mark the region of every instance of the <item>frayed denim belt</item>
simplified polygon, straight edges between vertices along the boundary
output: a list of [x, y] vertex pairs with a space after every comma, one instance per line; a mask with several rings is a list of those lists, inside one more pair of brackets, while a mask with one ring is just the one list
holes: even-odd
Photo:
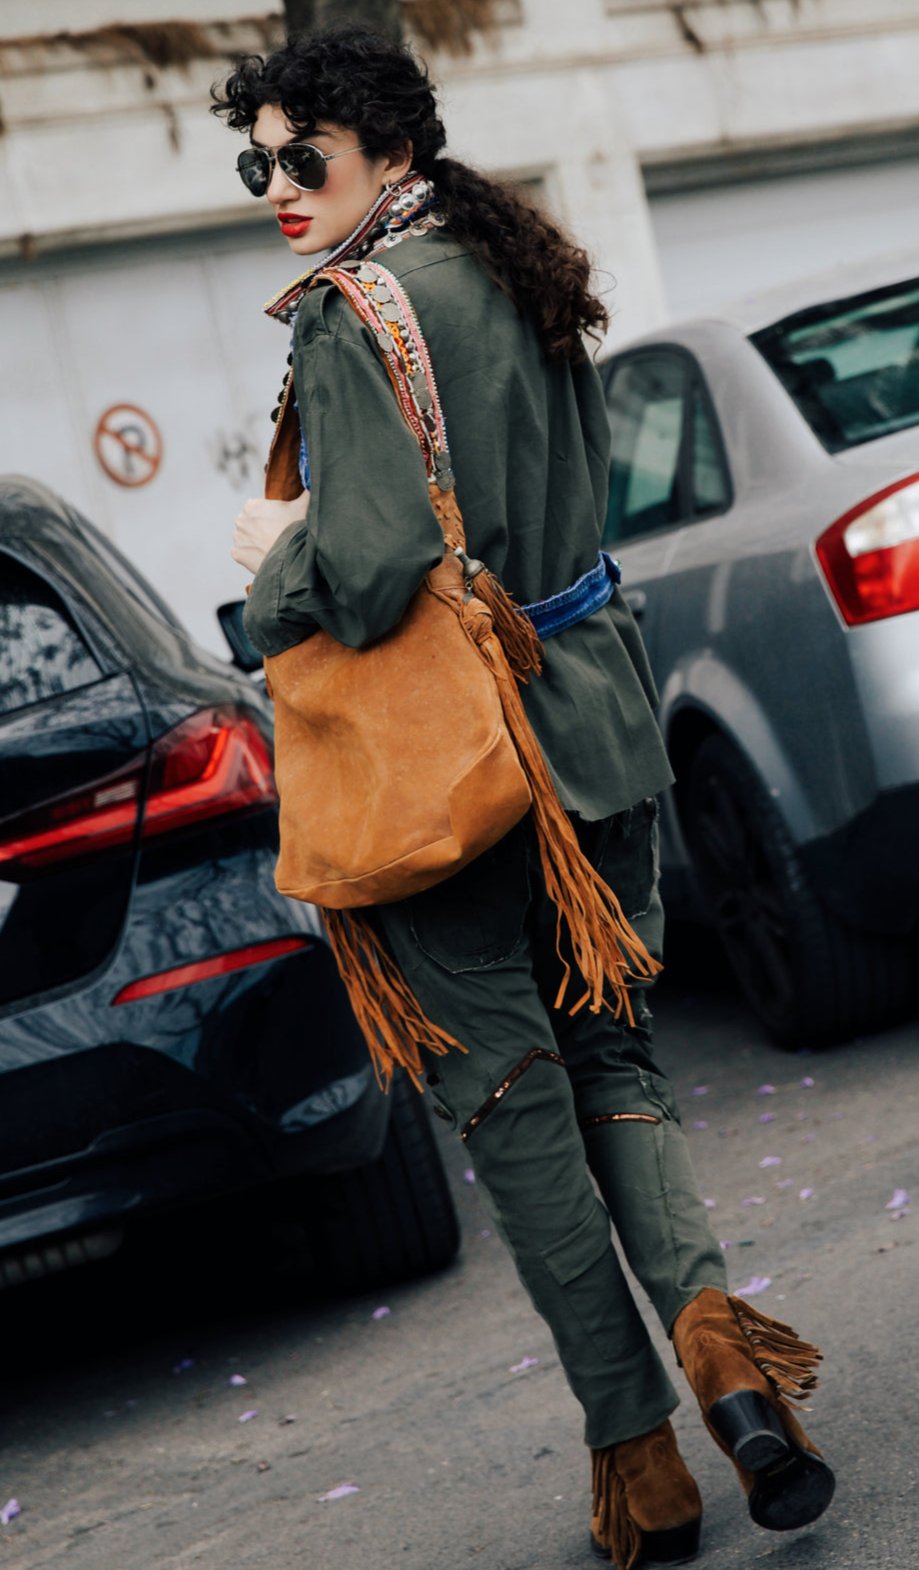
[[540, 639], [544, 640], [575, 625], [608, 603], [621, 579], [620, 563], [602, 550], [595, 566], [562, 591], [542, 601], [521, 606], [520, 610], [530, 619]]

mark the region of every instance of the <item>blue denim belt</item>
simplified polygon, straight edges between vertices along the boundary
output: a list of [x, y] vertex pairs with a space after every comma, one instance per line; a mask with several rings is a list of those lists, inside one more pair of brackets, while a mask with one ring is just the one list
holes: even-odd
[[562, 591], [540, 602], [523, 605], [520, 610], [529, 617], [540, 639], [550, 637], [576, 624], [607, 604], [621, 580], [621, 565], [606, 552], [601, 551], [595, 566]]

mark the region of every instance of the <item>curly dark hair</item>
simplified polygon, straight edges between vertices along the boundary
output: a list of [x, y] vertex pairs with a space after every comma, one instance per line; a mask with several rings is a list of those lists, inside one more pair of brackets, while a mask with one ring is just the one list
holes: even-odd
[[322, 121], [354, 130], [370, 157], [388, 153], [411, 141], [413, 168], [434, 183], [450, 233], [476, 255], [491, 278], [535, 324], [550, 359], [579, 360], [586, 357], [581, 333], [601, 334], [609, 324], [604, 304], [590, 291], [590, 258], [539, 209], [508, 184], [493, 179], [443, 154], [446, 136], [426, 67], [407, 46], [355, 24], [294, 36], [267, 58], [255, 55], [241, 59], [225, 83], [213, 89], [213, 110], [236, 130], [250, 130], [261, 106], [277, 104], [300, 135], [309, 136]]

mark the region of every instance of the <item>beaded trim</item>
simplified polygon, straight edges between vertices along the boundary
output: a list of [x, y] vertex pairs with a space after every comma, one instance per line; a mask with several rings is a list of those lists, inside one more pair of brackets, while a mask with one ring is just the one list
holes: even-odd
[[327, 281], [337, 285], [372, 334], [384, 359], [405, 419], [418, 442], [430, 481], [446, 492], [454, 483], [444, 419], [429, 353], [411, 302], [395, 276], [380, 264], [368, 260], [320, 270], [311, 282]]
[[546, 1049], [536, 1048], [530, 1050], [522, 1060], [517, 1064], [468, 1121], [459, 1134], [464, 1143], [503, 1097], [509, 1089], [535, 1061], [542, 1060], [552, 1062], [562, 1067], [566, 1066], [563, 1057]]
[[606, 1114], [593, 1116], [580, 1122], [580, 1128], [584, 1130], [609, 1123], [626, 1122], [648, 1123], [658, 1125], [662, 1121], [659, 1117], [647, 1114], [618, 1113], [620, 1114]]

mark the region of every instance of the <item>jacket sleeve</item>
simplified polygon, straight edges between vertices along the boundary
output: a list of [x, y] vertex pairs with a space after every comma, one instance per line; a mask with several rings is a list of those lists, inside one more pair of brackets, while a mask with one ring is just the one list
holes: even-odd
[[364, 328], [341, 317], [352, 310], [339, 295], [336, 306], [295, 336], [293, 369], [295, 388], [309, 452], [312, 487], [307, 520], [290, 526], [270, 550], [252, 583], [244, 623], [251, 640], [262, 653], [277, 654], [322, 628], [342, 643], [358, 648], [381, 637], [398, 623], [426, 573], [443, 557], [443, 535], [429, 499], [428, 482], [420, 451], [403, 418], [383, 362]]

